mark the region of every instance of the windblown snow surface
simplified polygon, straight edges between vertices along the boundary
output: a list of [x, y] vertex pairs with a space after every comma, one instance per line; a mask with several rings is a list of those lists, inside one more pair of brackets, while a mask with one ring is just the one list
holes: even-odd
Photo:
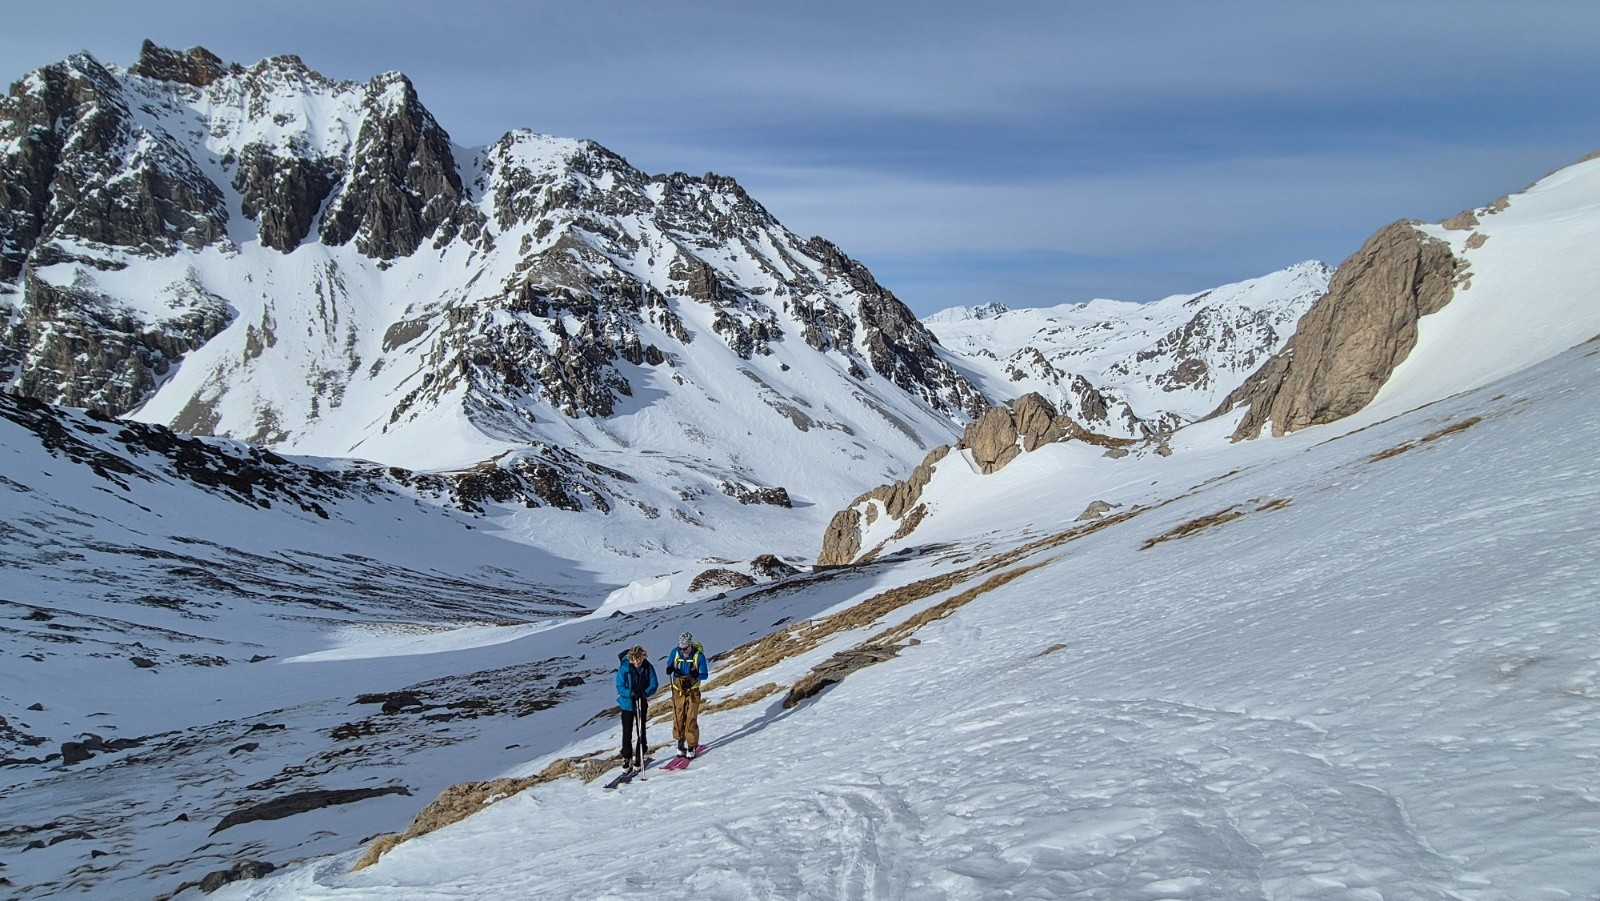
[[[1527, 239], [1536, 256], [1490, 255], [1543, 227], [1552, 239], [1577, 210], [1592, 223], [1600, 169], [1586, 164], [1555, 215], [1545, 216], [1539, 187], [1484, 222], [1488, 243], [1465, 253], [1478, 272], [1449, 308], [1423, 321], [1417, 350], [1374, 404], [1354, 418], [1287, 436], [1229, 445], [1226, 417], [1177, 433], [1171, 458], [1149, 453], [1111, 461], [1083, 444], [1049, 445], [984, 478], [954, 455], [940, 464], [926, 492], [929, 518], [878, 562], [762, 597], [777, 621], [804, 609], [841, 610], [922, 579], [949, 579], [913, 604], [833, 635], [812, 650], [735, 684], [711, 682], [712, 702], [771, 680], [787, 686], [813, 665], [937, 604], [951, 608], [899, 641], [900, 652], [786, 711], [777, 696], [703, 718], [709, 753], [684, 773], [653, 772], [614, 793], [570, 778], [538, 786], [392, 851], [371, 869], [349, 871], [358, 851], [307, 861], [257, 883], [234, 883], [215, 897], [328, 899], [581, 898], [1592, 898], [1600, 896], [1600, 656], [1595, 521], [1600, 517], [1599, 308], [1594, 257]], [[533, 773], [554, 758], [615, 743], [615, 729], [572, 742], [550, 733], [529, 740], [548, 751], [504, 772]], [[737, 628], [710, 615], [689, 621], [709, 644], [737, 641]], [[1099, 525], [1076, 521], [1094, 499], [1114, 506]], [[660, 648], [673, 622], [647, 634]], [[1518, 322], [1544, 330], [1523, 338]]]

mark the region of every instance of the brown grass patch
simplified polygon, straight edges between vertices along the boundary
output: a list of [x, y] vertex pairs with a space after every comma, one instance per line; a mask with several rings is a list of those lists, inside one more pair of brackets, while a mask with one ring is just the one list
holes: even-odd
[[1469, 429], [1482, 421], [1482, 416], [1474, 416], [1442, 428], [1420, 439], [1422, 443], [1432, 442], [1442, 437]]
[[[953, 588], [980, 575], [1002, 568], [1038, 551], [1063, 544], [1131, 519], [1150, 508], [1135, 507], [1127, 511], [1048, 536], [957, 570], [887, 590], [845, 610], [817, 620], [802, 621], [740, 646], [721, 656], [723, 666], [715, 678], [719, 684], [731, 685], [792, 658], [814, 650], [834, 634], [871, 626], [904, 607]], [[995, 586], [987, 582], [947, 609], [948, 600], [919, 616], [937, 618]], [[912, 630], [929, 620], [920, 618]], [[882, 643], [880, 635], [867, 644]]]
[[969, 589], [919, 613], [904, 622], [883, 631], [848, 651], [837, 654], [830, 660], [816, 667], [792, 687], [782, 706], [788, 709], [829, 686], [837, 683], [853, 672], [895, 657], [906, 644], [902, 644], [911, 634], [927, 624], [947, 617], [973, 600], [1025, 574], [1046, 565], [1044, 560], [1036, 563], [992, 576], [980, 585]]
[[1243, 517], [1244, 513], [1236, 508], [1231, 507], [1219, 512], [1182, 523], [1165, 533], [1147, 540], [1139, 549], [1143, 550], [1148, 549], [1162, 542], [1180, 539]]
[[1416, 442], [1407, 442], [1387, 449], [1369, 457], [1369, 462], [1377, 462], [1394, 457], [1409, 451], [1416, 446]]
[[1256, 512], [1266, 512], [1286, 508], [1292, 504], [1292, 499], [1286, 498], [1278, 498], [1265, 502], [1256, 508]]
[[1481, 416], [1474, 416], [1444, 427], [1429, 434], [1418, 440], [1404, 443], [1380, 452], [1369, 457], [1369, 462], [1377, 462], [1397, 456], [1415, 448], [1422, 444], [1432, 442], [1448, 435], [1464, 431], [1483, 421]]
[[605, 752], [598, 752], [585, 757], [557, 759], [535, 776], [497, 779], [488, 781], [462, 783], [447, 788], [415, 817], [412, 824], [404, 832], [381, 835], [372, 840], [365, 853], [352, 867], [352, 871], [361, 870], [375, 863], [385, 854], [401, 843], [463, 820], [487, 806], [537, 785], [574, 774], [586, 781], [592, 781], [620, 764]]

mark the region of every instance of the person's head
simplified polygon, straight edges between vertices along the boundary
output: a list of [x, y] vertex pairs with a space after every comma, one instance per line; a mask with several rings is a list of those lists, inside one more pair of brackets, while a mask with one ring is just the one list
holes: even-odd
[[643, 647], [639, 646], [634, 646], [628, 650], [627, 654], [629, 662], [636, 666], [641, 666], [647, 661], [647, 653]]
[[690, 649], [693, 643], [693, 638], [692, 634], [686, 631], [679, 636], [678, 647], [684, 650]]

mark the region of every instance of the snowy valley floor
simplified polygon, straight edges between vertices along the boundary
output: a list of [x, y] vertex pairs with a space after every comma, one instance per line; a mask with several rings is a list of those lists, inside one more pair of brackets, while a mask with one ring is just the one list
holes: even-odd
[[[786, 685], [829, 656], [1001, 574], [1012, 578], [909, 634], [897, 658], [863, 669], [789, 711], [778, 696], [704, 718], [709, 754], [684, 773], [655, 772], [615, 793], [569, 778], [538, 786], [392, 851], [371, 869], [349, 872], [360, 849], [223, 889], [215, 898], [1128, 898], [1592, 898], [1600, 895], [1600, 659], [1595, 521], [1600, 517], [1600, 423], [1594, 415], [1600, 345], [1590, 342], [1530, 371], [1420, 410], [1225, 448], [1199, 434], [1174, 457], [1111, 464], [1070, 446], [1047, 447], [988, 477], [948, 489], [900, 562], [858, 572], [840, 611], [895, 586], [976, 563], [1068, 529], [1089, 500], [1106, 499], [1133, 516], [1106, 528], [1014, 555], [875, 623], [836, 633], [810, 651], [712, 693], [712, 701], [773, 680]], [[606, 746], [597, 735], [508, 771], [531, 774], [559, 756]]]

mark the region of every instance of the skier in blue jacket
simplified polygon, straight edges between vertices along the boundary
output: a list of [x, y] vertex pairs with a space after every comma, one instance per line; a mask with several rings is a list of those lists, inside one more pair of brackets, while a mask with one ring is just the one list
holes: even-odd
[[[616, 687], [623, 728], [621, 756], [624, 760], [626, 770], [643, 769], [648, 746], [646, 735], [646, 721], [648, 714], [648, 700], [659, 688], [656, 671], [643, 647], [635, 646], [619, 654], [619, 666], [616, 677]], [[633, 742], [633, 728], [636, 719], [638, 726], [638, 743]]]
[[698, 715], [701, 704], [700, 684], [708, 677], [709, 669], [706, 655], [703, 648], [688, 631], [680, 636], [678, 645], [672, 649], [667, 658], [667, 670], [673, 690], [674, 720], [674, 735], [677, 745], [679, 756], [693, 758], [699, 745]]

